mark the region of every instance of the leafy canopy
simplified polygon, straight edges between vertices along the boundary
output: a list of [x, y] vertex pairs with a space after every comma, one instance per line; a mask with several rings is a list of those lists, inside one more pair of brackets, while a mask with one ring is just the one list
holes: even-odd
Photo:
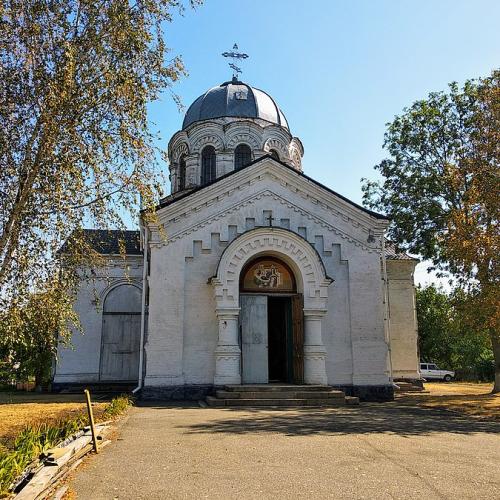
[[466, 294], [467, 300], [460, 301], [464, 316], [476, 331], [489, 331], [495, 355], [496, 371], [495, 390], [500, 391], [500, 283], [499, 263], [500, 245], [499, 215], [500, 210], [500, 70], [495, 70], [489, 78], [467, 81], [461, 89], [456, 83], [450, 84], [448, 92], [432, 92], [427, 99], [416, 102], [387, 126], [384, 145], [390, 156], [374, 167], [382, 176], [382, 182], [365, 181], [363, 188], [365, 204], [372, 208], [385, 211], [392, 220], [389, 236], [407, 250], [432, 261], [440, 272], [451, 273], [457, 284]]
[[[33, 0], [28, 2], [5, 1], [0, 3], [0, 179], [0, 357], [21, 364], [21, 370], [35, 369], [56, 352], [57, 338], [68, 341], [71, 326], [78, 323], [72, 312], [73, 293], [84, 268], [91, 269], [104, 264], [79, 229], [84, 226], [124, 228], [124, 217], [137, 216], [140, 201], [147, 214], [161, 193], [164, 180], [159, 167], [146, 106], [166, 90], [179, 103], [171, 87], [186, 71], [180, 57], [170, 56], [165, 37], [165, 29], [173, 14], [184, 9], [184, 3], [199, 4], [202, 0], [140, 0], [132, 2], [117, 0]], [[59, 250], [67, 239], [62, 269]]]
[[[180, 57], [167, 58], [169, 50], [165, 41], [165, 21], [171, 21], [173, 11], [184, 8], [182, 0], [144, 0], [135, 2], [76, 0], [36, 0], [28, 2], [3, 2], [0, 7], [0, 185], [0, 306], [5, 307], [15, 298], [25, 295], [52, 276], [56, 265], [57, 250], [71, 233], [83, 225], [102, 227], [123, 227], [123, 214], [136, 214], [140, 197], [145, 208], [152, 207], [161, 190], [163, 180], [156, 159], [153, 137], [147, 115], [147, 105], [166, 89], [171, 91], [173, 83], [186, 73]], [[73, 248], [82, 250], [86, 242], [82, 240]]]

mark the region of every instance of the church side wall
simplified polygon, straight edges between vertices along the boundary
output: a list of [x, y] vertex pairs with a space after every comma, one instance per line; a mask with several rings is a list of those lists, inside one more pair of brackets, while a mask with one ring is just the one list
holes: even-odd
[[394, 379], [415, 380], [420, 380], [418, 352], [418, 334], [416, 314], [414, 280], [414, 270], [417, 262], [413, 260], [394, 260], [388, 259], [387, 264], [389, 307], [389, 316], [392, 366]]
[[[123, 283], [133, 283], [142, 288], [142, 257], [128, 257], [125, 263], [122, 257], [110, 258], [110, 265], [105, 269], [99, 271], [94, 280], [85, 280], [81, 282], [74, 307], [79, 316], [83, 332], [75, 331], [72, 336], [70, 347], [59, 346], [53, 382], [54, 388], [61, 387], [65, 384], [78, 384], [99, 382], [100, 363], [103, 316], [102, 307], [107, 293], [116, 286]], [[124, 266], [130, 267], [127, 271]]]
[[184, 311], [185, 303], [184, 290], [185, 284], [184, 253], [177, 246], [170, 245], [158, 247], [152, 246], [150, 256], [149, 301], [148, 334], [145, 346], [147, 366], [146, 370], [145, 385], [156, 386], [179, 386], [184, 384], [183, 358], [184, 328]]

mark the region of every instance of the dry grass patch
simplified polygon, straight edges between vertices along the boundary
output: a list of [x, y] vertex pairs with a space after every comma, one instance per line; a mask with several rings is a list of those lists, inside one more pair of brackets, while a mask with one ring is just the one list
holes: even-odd
[[[56, 422], [64, 419], [76, 417], [87, 412], [84, 395], [21, 393], [0, 393], [0, 445], [10, 448], [17, 434], [28, 425], [40, 422]], [[107, 402], [99, 402], [94, 405], [94, 412], [97, 419], [102, 414], [106, 406]]]
[[463, 382], [441, 383], [425, 383], [425, 388], [428, 394], [405, 394], [398, 397], [401, 401], [415, 403], [421, 406], [451, 410], [474, 416], [486, 417], [500, 420], [500, 394], [491, 394], [493, 384], [483, 383], [467, 383]]

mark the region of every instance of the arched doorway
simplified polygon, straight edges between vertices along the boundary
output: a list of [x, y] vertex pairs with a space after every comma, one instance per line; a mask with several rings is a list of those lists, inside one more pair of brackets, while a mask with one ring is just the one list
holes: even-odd
[[100, 381], [111, 381], [130, 382], [138, 380], [141, 321], [141, 291], [138, 287], [128, 284], [122, 284], [112, 289], [107, 295], [104, 302], [101, 345], [100, 376]]
[[275, 257], [288, 264], [296, 280], [297, 292], [303, 294], [302, 317], [295, 315], [303, 321], [304, 337], [303, 378], [305, 384], [328, 384], [326, 370], [326, 350], [322, 340], [322, 319], [327, 311], [329, 287], [334, 281], [327, 274], [323, 263], [318, 253], [310, 243], [299, 235], [287, 229], [275, 227], [260, 227], [248, 231], [235, 238], [225, 249], [219, 261], [216, 274], [210, 281], [214, 289], [218, 327], [218, 343], [214, 352], [215, 358], [214, 386], [242, 383], [242, 358], [241, 339], [239, 326], [242, 315], [240, 300], [240, 284], [242, 272], [248, 263], [262, 256]]
[[242, 383], [303, 383], [304, 365], [303, 353], [304, 349], [303, 304], [302, 295], [297, 293], [296, 279], [292, 270], [285, 262], [273, 256], [261, 256], [247, 263], [240, 275], [240, 343], [242, 354]]

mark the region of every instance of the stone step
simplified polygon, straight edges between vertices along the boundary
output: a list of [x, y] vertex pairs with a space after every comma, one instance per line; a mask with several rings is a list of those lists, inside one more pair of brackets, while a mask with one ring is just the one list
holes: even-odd
[[285, 390], [279, 391], [255, 391], [257, 392], [243, 391], [239, 392], [235, 391], [219, 390], [215, 392], [217, 397], [223, 399], [317, 399], [344, 398], [344, 392], [336, 390], [320, 391]]
[[420, 386], [415, 384], [412, 384], [408, 382], [395, 382], [398, 387], [394, 390], [397, 392], [420, 392], [424, 391], [423, 387]]
[[346, 404], [357, 404], [353, 399], [348, 403], [346, 399], [335, 398], [321, 399], [300, 399], [296, 398], [280, 399], [220, 399], [212, 396], [208, 396], [206, 401], [209, 406], [214, 407], [298, 407], [340, 407]]
[[243, 392], [257, 392], [261, 391], [272, 392], [301, 391], [313, 392], [314, 391], [326, 391], [331, 390], [331, 387], [326, 385], [304, 385], [282, 384], [246, 384], [242, 385], [228, 385], [224, 386], [224, 390], [228, 391]]

